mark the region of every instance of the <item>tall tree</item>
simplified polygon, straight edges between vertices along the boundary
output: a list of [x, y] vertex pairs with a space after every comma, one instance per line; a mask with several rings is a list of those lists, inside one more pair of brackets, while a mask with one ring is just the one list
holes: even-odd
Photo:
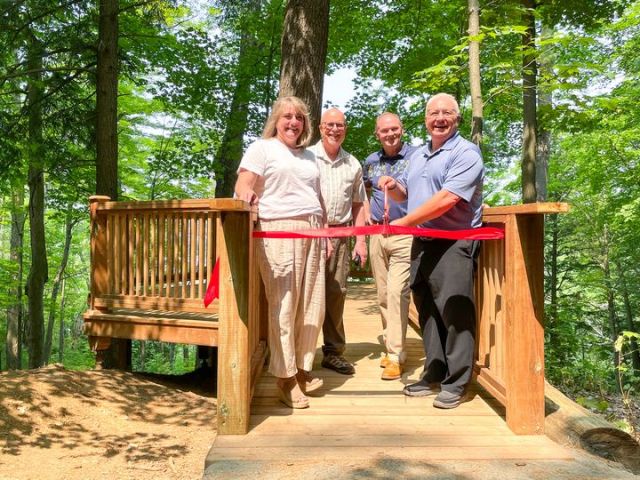
[[96, 82], [96, 193], [100, 195], [107, 195], [114, 201], [118, 199], [118, 147], [117, 124], [118, 70], [118, 26], [119, 0], [99, 0], [99, 19]]
[[469, 45], [469, 78], [472, 109], [472, 117], [471, 140], [477, 145], [481, 145], [482, 141], [483, 121], [483, 103], [481, 85], [480, 58], [480, 42], [479, 38], [480, 30], [479, 20], [480, 14], [480, 9], [479, 0], [468, 0], [468, 7], [469, 23], [468, 33], [470, 38]]
[[24, 207], [24, 188], [21, 184], [13, 188], [11, 206], [11, 226], [9, 259], [13, 262], [16, 269], [9, 290], [10, 305], [7, 310], [6, 356], [7, 370], [21, 369], [21, 356], [23, 312], [22, 290], [24, 257], [23, 253], [25, 220]]
[[28, 299], [29, 368], [38, 368], [44, 364], [44, 311], [43, 298], [45, 284], [48, 278], [48, 271], [44, 215], [45, 211], [44, 176], [44, 158], [42, 117], [43, 99], [43, 45], [33, 32], [28, 47], [28, 63], [29, 77], [27, 91], [28, 125], [28, 160], [29, 212], [31, 263], [27, 281], [26, 291]]
[[324, 79], [328, 40], [329, 18], [329, 0], [289, 0], [286, 6], [281, 46], [280, 96], [294, 95], [300, 98], [309, 106], [311, 125], [313, 136], [312, 141], [317, 141], [320, 135], [318, 127], [321, 114], [323, 85]]
[[[73, 206], [69, 204], [66, 216], [65, 225], [65, 230], [64, 243], [61, 261], [52, 285], [51, 292], [51, 299], [49, 305], [49, 313], [46, 331], [44, 354], [45, 363], [48, 363], [51, 352], [56, 314], [58, 295], [63, 282], [66, 268], [68, 263], [70, 250], [73, 236], [73, 229], [79, 220], [73, 218]], [[60, 315], [60, 323], [64, 324], [64, 318]]]
[[523, 9], [523, 20], [526, 30], [522, 38], [522, 66], [523, 130], [521, 169], [522, 197], [524, 203], [531, 203], [536, 201], [536, 160], [537, 138], [537, 70], [536, 39], [536, 27], [535, 14], [536, 0], [522, 0]]
[[[119, 195], [117, 114], [118, 110], [118, 28], [119, 0], [99, 0], [99, 18], [96, 81], [96, 193], [100, 195], [107, 195], [114, 201], [118, 200]], [[131, 367], [131, 340], [112, 339], [111, 345], [100, 360], [100, 367], [126, 369]]]
[[252, 87], [256, 73], [256, 68], [264, 52], [258, 44], [257, 33], [262, 27], [255, 16], [256, 13], [261, 13], [263, 0], [253, 0], [246, 2], [240, 17], [240, 43], [237, 64], [235, 70], [235, 85], [223, 135], [222, 142], [216, 153], [214, 164], [218, 167], [216, 173], [216, 197], [232, 197], [236, 176], [236, 171], [240, 161], [244, 147], [243, 139], [248, 126], [250, 103], [255, 97], [252, 93]]

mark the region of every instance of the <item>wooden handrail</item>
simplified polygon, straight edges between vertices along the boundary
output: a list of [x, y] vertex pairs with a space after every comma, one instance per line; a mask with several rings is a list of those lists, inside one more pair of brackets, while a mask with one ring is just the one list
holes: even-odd
[[[518, 434], [544, 434], [544, 295], [543, 291], [544, 271], [543, 245], [544, 239], [544, 214], [566, 213], [569, 209], [568, 204], [548, 202], [484, 208], [483, 223], [505, 229], [505, 239], [482, 242], [475, 285], [477, 318], [476, 353], [476, 380], [505, 407], [507, 424], [512, 431]], [[410, 320], [418, 326], [417, 313], [412, 302], [410, 310]]]
[[544, 434], [544, 391], [544, 214], [566, 213], [570, 207], [564, 203], [533, 203], [521, 205], [486, 208], [483, 213], [483, 222], [504, 228], [505, 236], [503, 240], [483, 242], [479, 260], [478, 276], [476, 283], [477, 311], [477, 360], [476, 365], [477, 381], [505, 406], [507, 426], [517, 434]]
[[[251, 396], [266, 355], [266, 319], [262, 285], [256, 264], [252, 236], [255, 212], [246, 202], [233, 199], [200, 199], [135, 202], [114, 202], [105, 196], [94, 196], [90, 199], [91, 229], [91, 302], [85, 320], [92, 343], [97, 350], [108, 347], [110, 337], [137, 339], [155, 338], [165, 341], [218, 346], [218, 433], [223, 434], [242, 434], [248, 432]], [[217, 257], [220, 263], [220, 279], [219, 300], [213, 308], [205, 309], [202, 302]], [[147, 315], [144, 310], [162, 312]], [[217, 321], [211, 319], [211, 313], [216, 313]]]

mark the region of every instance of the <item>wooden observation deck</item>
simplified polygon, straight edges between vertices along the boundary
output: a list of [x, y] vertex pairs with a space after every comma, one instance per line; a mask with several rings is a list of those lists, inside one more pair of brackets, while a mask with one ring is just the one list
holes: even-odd
[[[100, 196], [91, 198], [91, 302], [84, 318], [87, 333], [97, 353], [109, 346], [110, 338], [147, 339], [218, 347], [218, 438], [213, 450], [222, 453], [239, 452], [252, 441], [266, 452], [306, 445], [313, 440], [285, 435], [260, 436], [270, 428], [292, 431], [332, 432], [352, 424], [352, 434], [376, 446], [386, 441], [374, 436], [387, 423], [394, 427], [387, 435], [409, 435], [407, 447], [432, 450], [434, 455], [457, 455], [443, 448], [436, 448], [419, 432], [447, 425], [441, 445], [464, 448], [465, 455], [507, 448], [515, 459], [526, 451], [553, 455], [554, 448], [542, 437], [517, 440], [514, 435], [540, 435], [544, 434], [543, 214], [566, 212], [566, 204], [544, 203], [484, 209], [484, 222], [505, 229], [505, 238], [482, 243], [477, 280], [478, 334], [476, 371], [478, 387], [471, 400], [452, 412], [436, 412], [421, 399], [403, 398], [400, 383], [379, 381], [378, 360], [380, 354], [378, 310], [370, 291], [364, 287], [349, 298], [347, 320], [349, 352], [359, 371], [353, 379], [325, 372], [325, 397], [315, 400], [308, 411], [294, 413], [275, 402], [275, 381], [260, 376], [266, 352], [266, 304], [255, 258], [252, 234], [255, 214], [245, 202], [229, 199], [135, 202], [112, 202]], [[217, 258], [220, 262], [220, 299], [207, 310], [201, 304]], [[416, 336], [410, 339], [411, 358], [403, 382], [417, 379], [422, 353]], [[490, 442], [476, 445], [465, 432], [482, 431]], [[334, 435], [331, 439], [337, 446], [349, 440], [350, 435]], [[460, 425], [460, 433], [451, 433], [454, 425]]]

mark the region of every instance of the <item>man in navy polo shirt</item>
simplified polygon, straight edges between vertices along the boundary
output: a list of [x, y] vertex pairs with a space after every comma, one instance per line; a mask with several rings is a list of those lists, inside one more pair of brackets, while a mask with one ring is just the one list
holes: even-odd
[[[382, 380], [393, 380], [401, 378], [403, 365], [406, 359], [405, 344], [410, 296], [409, 283], [410, 274], [412, 235], [373, 235], [370, 239], [370, 263], [376, 284], [378, 301], [383, 330], [383, 339], [386, 350], [379, 365], [384, 369], [381, 376]], [[385, 175], [398, 179], [407, 168], [409, 157], [417, 148], [402, 142], [403, 126], [398, 115], [386, 111], [376, 119], [375, 134], [382, 148], [367, 157], [363, 169], [363, 178], [366, 186], [370, 191], [370, 224], [383, 224], [385, 211], [384, 191], [378, 188], [378, 179]], [[385, 221], [392, 221], [407, 215], [407, 201], [397, 202], [388, 198], [388, 217]]]
[[[478, 241], [464, 240], [441, 240], [416, 237], [412, 244], [411, 286], [421, 326], [426, 357], [423, 375], [420, 381], [405, 387], [403, 391], [407, 396], [422, 396], [437, 395], [432, 405], [439, 408], [456, 408], [463, 399], [472, 376], [476, 325], [473, 278], [479, 246]], [[387, 175], [378, 181], [379, 188], [386, 188], [396, 200], [408, 199], [408, 215], [391, 222], [395, 225], [454, 230], [481, 227], [484, 168], [481, 153], [477, 146], [461, 137], [458, 131], [460, 117], [458, 104], [452, 95], [440, 93], [430, 98], [426, 105], [425, 121], [431, 140], [411, 156], [408, 169], [397, 181]]]

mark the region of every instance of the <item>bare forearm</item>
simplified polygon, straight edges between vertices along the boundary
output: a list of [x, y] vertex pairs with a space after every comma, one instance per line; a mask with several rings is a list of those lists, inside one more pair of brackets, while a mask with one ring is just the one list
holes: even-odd
[[403, 226], [414, 226], [419, 225], [425, 222], [441, 216], [453, 207], [461, 198], [446, 190], [440, 190], [428, 200], [410, 212], [405, 216], [393, 222], [394, 225]]

